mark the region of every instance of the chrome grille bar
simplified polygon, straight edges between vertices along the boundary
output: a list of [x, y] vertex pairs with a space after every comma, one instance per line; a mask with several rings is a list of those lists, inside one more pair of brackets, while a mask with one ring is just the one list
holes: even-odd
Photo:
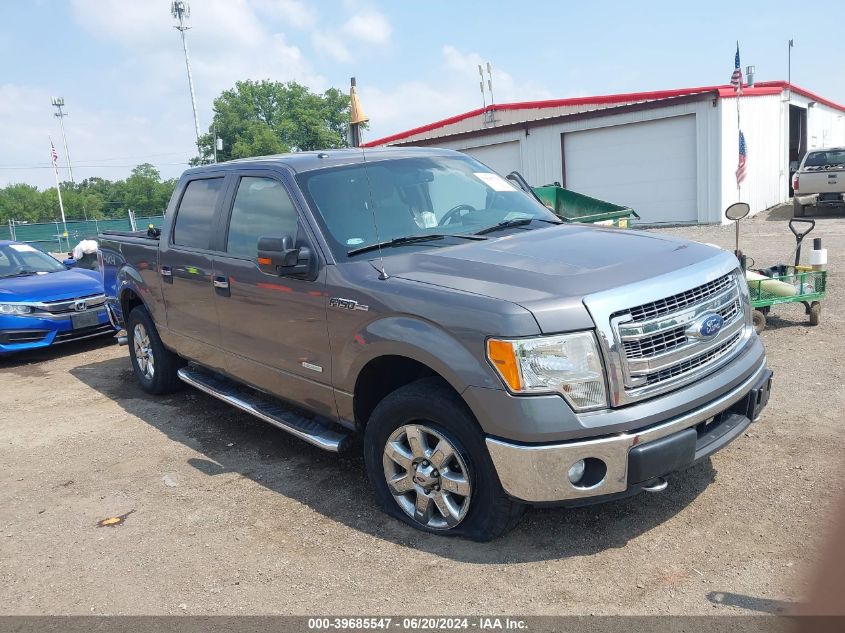
[[686, 308], [721, 292], [726, 289], [735, 285], [735, 275], [729, 274], [684, 292], [651, 302], [636, 306], [624, 311], [629, 314], [633, 321], [644, 321]]

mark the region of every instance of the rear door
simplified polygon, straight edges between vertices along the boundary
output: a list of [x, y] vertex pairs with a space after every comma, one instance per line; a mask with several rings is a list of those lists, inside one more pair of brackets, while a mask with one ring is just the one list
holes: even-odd
[[214, 242], [227, 180], [222, 174], [195, 178], [187, 182], [176, 207], [171, 234], [160, 242], [159, 270], [162, 280], [162, 294], [165, 302], [169, 343], [182, 355], [214, 369], [224, 369], [224, 363], [220, 343], [218, 319], [212, 282]]
[[331, 360], [326, 321], [325, 268], [321, 261], [313, 279], [265, 274], [256, 264], [258, 238], [291, 235], [297, 247], [308, 246], [316, 258], [319, 252], [282, 177], [274, 172], [246, 170], [234, 176], [224, 218], [222, 253], [215, 258], [216, 302], [220, 322], [221, 344], [225, 351], [228, 373], [240, 380], [327, 416], [337, 415], [330, 383]]

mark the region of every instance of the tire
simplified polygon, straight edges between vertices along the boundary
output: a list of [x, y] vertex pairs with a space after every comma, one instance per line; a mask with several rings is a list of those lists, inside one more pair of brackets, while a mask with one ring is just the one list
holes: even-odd
[[821, 304], [816, 301], [811, 303], [809, 310], [809, 321], [811, 326], [815, 326], [819, 325], [820, 321], [821, 311]]
[[797, 199], [793, 199], [793, 217], [804, 217], [805, 213], [806, 207], [798, 202]]
[[[443, 535], [460, 536], [479, 541], [487, 541], [504, 534], [516, 524], [523, 513], [524, 505], [505, 495], [486, 446], [483, 434], [465, 402], [440, 379], [426, 378], [401, 387], [383, 399], [374, 410], [364, 431], [364, 452], [367, 472], [377, 500], [388, 514], [422, 531]], [[410, 437], [422, 439], [422, 446], [412, 450]], [[427, 511], [420, 519], [414, 516], [417, 507], [424, 507]], [[389, 475], [395, 483], [396, 496], [386, 481]], [[458, 494], [467, 489], [468, 495]]]
[[761, 333], [766, 327], [766, 315], [761, 311], [757, 309], [752, 311], [752, 321], [754, 329], [757, 334]]
[[153, 321], [146, 308], [139, 306], [131, 310], [127, 324], [128, 345], [131, 363], [137, 380], [144, 391], [156, 395], [172, 393], [180, 389], [183, 385], [176, 372], [185, 365], [185, 361], [165, 347], [160, 338]]

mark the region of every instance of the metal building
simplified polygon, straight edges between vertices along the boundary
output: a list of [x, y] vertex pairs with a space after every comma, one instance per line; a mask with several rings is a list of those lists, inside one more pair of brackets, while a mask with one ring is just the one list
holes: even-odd
[[[729, 204], [741, 200], [751, 204], [752, 214], [790, 199], [791, 173], [807, 149], [845, 145], [845, 107], [784, 81], [771, 81], [744, 88], [740, 97], [730, 85], [492, 105], [369, 142], [363, 146], [436, 146], [464, 151], [503, 174], [519, 170], [533, 186], [559, 182], [570, 189], [638, 210], [643, 223], [717, 223], [723, 221], [722, 212]], [[738, 160], [737, 99], [748, 153], [746, 178], [737, 192], [735, 172]]]

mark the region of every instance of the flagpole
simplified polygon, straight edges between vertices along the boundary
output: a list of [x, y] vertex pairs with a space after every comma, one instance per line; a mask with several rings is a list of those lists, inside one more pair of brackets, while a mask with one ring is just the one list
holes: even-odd
[[[68, 241], [68, 248], [69, 246], [69, 241], [65, 215], [61, 193], [58, 171], [56, 161], [53, 160], [54, 173], [62, 221], [64, 236]], [[51, 144], [51, 153], [55, 149], [51, 139], [49, 136]]]
[[[740, 110], [740, 100], [742, 93], [742, 79], [741, 70], [740, 71], [739, 83], [736, 92], [736, 101], [737, 123], [737, 138], [738, 140], [741, 133]], [[741, 201], [741, 182], [739, 178], [737, 178], [737, 202]], [[737, 59], [739, 56], [739, 45], [737, 40]], [[741, 69], [741, 63], [739, 68]]]

